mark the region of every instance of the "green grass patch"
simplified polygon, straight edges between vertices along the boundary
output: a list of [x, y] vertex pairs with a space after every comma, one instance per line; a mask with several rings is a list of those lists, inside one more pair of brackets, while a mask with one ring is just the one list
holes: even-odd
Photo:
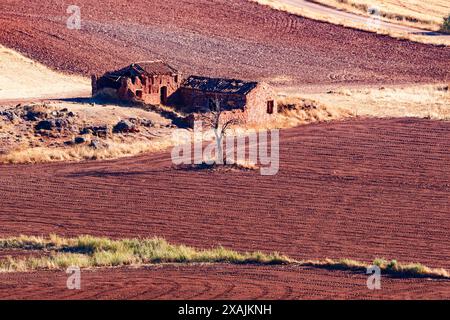
[[[389, 260], [377, 258], [373, 261], [372, 265], [378, 266], [384, 274], [401, 277], [419, 277], [442, 278], [450, 278], [450, 275], [448, 271], [442, 268], [430, 268], [419, 263], [400, 263], [396, 260]], [[358, 261], [350, 259], [340, 259], [336, 260], [332, 259], [323, 259], [325, 260], [305, 261], [301, 262], [302, 265], [330, 269], [361, 271], [366, 271], [368, 264]]]
[[48, 238], [23, 236], [5, 239], [0, 239], [0, 249], [14, 249], [37, 250], [51, 254], [40, 257], [33, 257], [22, 259], [8, 258], [0, 262], [0, 272], [27, 271], [46, 269], [62, 269], [72, 265], [82, 267], [105, 267], [131, 265], [139, 265], [161, 263], [212, 263], [257, 264], [285, 264], [293, 262], [288, 257], [275, 253], [268, 254], [260, 252], [242, 253], [221, 247], [203, 250], [196, 249], [182, 245], [172, 245], [162, 238], [140, 239], [128, 239], [114, 240], [106, 238], [87, 236], [80, 236], [76, 238], [63, 238], [53, 235]]
[[[0, 272], [23, 272], [37, 270], [43, 270], [64, 269], [70, 266], [77, 266], [81, 268], [106, 267], [133, 265], [138, 266], [162, 263], [221, 263], [244, 264], [276, 265], [285, 264], [322, 268], [364, 272], [369, 265], [359, 261], [348, 259], [331, 259], [298, 261], [276, 252], [272, 253], [254, 252], [239, 252], [221, 247], [202, 250], [182, 245], [174, 245], [161, 238], [140, 238], [115, 240], [103, 237], [81, 236], [74, 238], [64, 238], [53, 234], [48, 237], [37, 237], [23, 236], [0, 239], [0, 250], [6, 249], [34, 250], [38, 253], [46, 253], [42, 256], [23, 258], [15, 258], [9, 257], [0, 261]], [[400, 263], [395, 260], [375, 259], [373, 265], [379, 266], [383, 273], [397, 276], [450, 278], [449, 273], [443, 269], [433, 269], [418, 263]]]

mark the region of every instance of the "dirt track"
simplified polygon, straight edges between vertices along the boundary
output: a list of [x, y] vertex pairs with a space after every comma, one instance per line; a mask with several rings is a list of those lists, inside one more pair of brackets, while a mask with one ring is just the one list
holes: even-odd
[[366, 286], [367, 276], [363, 274], [355, 274], [338, 271], [331, 271], [305, 268], [276, 266], [271, 267], [220, 265], [186, 266], [167, 265], [159, 267], [150, 267], [138, 269], [125, 268], [91, 271], [82, 271], [81, 276], [81, 290], [68, 290], [66, 286], [67, 274], [63, 271], [31, 273], [25, 274], [0, 274], [0, 299], [187, 299], [191, 300], [204, 299], [281, 299], [285, 300], [296, 299], [450, 299], [450, 289], [449, 282], [443, 280], [405, 279], [382, 278], [382, 289], [378, 291], [369, 291]]
[[409, 119], [393, 120], [363, 120], [305, 126], [285, 131], [281, 135], [281, 170], [275, 177], [261, 177], [259, 171], [219, 173], [177, 170], [172, 169], [169, 154], [157, 154], [106, 162], [88, 162], [68, 165], [64, 163], [29, 166], [0, 166], [0, 183], [2, 196], [0, 200], [0, 236], [55, 233], [63, 235], [93, 234], [116, 237], [155, 236], [165, 237], [170, 241], [204, 248], [221, 244], [239, 250], [279, 251], [296, 258], [352, 258], [369, 262], [376, 257], [394, 258], [406, 262], [420, 262], [430, 266], [450, 268], [450, 247], [447, 242], [450, 226], [450, 163], [447, 158], [450, 142], [450, 123]]
[[163, 0], [141, 1], [138, 8], [122, 0], [96, 2], [81, 0], [77, 2], [82, 11], [82, 31], [66, 29], [67, 5], [64, 1], [48, 1], [33, 2], [21, 0], [11, 0], [0, 3], [0, 43], [18, 50], [47, 65], [57, 69], [88, 75], [92, 72], [99, 72], [135, 61], [162, 58], [187, 73], [269, 80], [276, 85], [303, 86], [318, 84], [365, 84], [448, 81], [450, 77], [450, 48], [436, 47], [408, 42], [310, 20], [274, 10], [243, 0], [201, 0], [197, 1], [177, 0]]

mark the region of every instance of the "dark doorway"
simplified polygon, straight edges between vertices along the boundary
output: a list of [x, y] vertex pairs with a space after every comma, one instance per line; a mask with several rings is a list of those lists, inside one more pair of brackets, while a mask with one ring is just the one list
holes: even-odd
[[268, 101], [267, 102], [267, 113], [269, 114], [273, 114], [274, 110], [274, 101], [272, 100]]
[[208, 101], [208, 108], [211, 112], [212, 111], [216, 109], [216, 104], [214, 100], [215, 99], [209, 98]]
[[162, 86], [160, 92], [160, 96], [161, 104], [167, 104], [168, 93], [167, 88], [166, 86]]

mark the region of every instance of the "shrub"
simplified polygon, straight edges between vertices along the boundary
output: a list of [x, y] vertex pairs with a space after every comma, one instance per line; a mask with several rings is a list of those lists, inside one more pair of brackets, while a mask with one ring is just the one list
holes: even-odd
[[446, 33], [450, 33], [450, 14], [445, 18], [444, 19], [443, 24], [441, 28], [441, 31]]

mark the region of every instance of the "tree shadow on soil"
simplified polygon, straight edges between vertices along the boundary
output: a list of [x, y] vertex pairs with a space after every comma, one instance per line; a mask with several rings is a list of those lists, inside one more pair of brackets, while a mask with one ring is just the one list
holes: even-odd
[[193, 164], [173, 166], [172, 168], [176, 170], [185, 171], [195, 171], [218, 172], [241, 171], [247, 172], [251, 172], [259, 168], [255, 167], [248, 167], [237, 164], [218, 164], [214, 163], [210, 164], [204, 162], [200, 164]]
[[154, 170], [136, 171], [131, 172], [123, 171], [101, 171], [97, 170], [87, 171], [72, 173], [65, 175], [65, 177], [70, 178], [97, 177], [95, 178], [116, 177], [125, 177], [140, 176], [144, 176], [162, 172], [167, 171], [168, 167], [163, 169], [158, 170], [152, 169]]

